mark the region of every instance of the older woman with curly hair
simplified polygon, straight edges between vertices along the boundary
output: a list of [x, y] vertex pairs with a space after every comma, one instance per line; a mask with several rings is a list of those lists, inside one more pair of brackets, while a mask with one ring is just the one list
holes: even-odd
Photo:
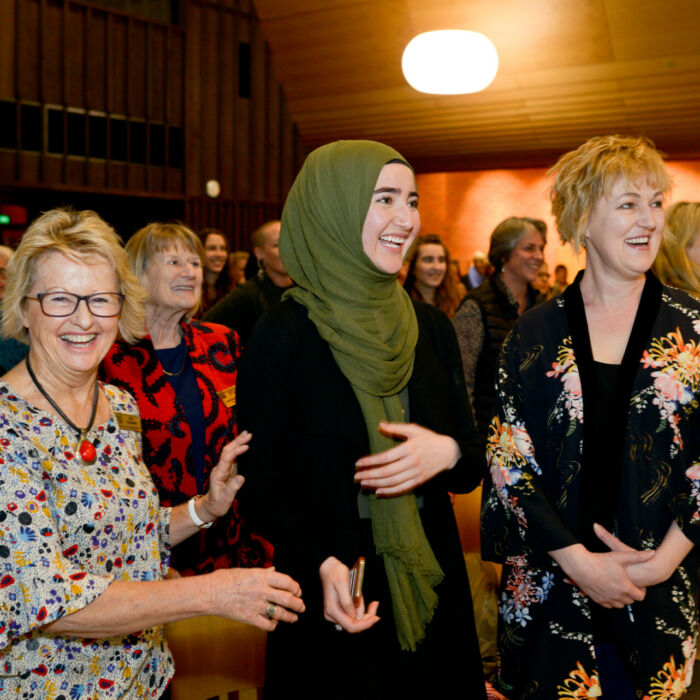
[[143, 332], [143, 290], [131, 273], [116, 233], [94, 213], [52, 209], [28, 228], [11, 263], [4, 302], [4, 333], [29, 342], [29, 357], [0, 378], [0, 444], [2, 448], [2, 487], [0, 491], [0, 655], [0, 694], [22, 698], [71, 697], [130, 698], [161, 697], [173, 673], [173, 663], [163, 635], [163, 623], [201, 615], [221, 615], [272, 630], [280, 620], [293, 621], [303, 608], [298, 585], [289, 577], [264, 569], [223, 569], [203, 576], [163, 580], [169, 568], [170, 548], [198, 532], [201, 526], [226, 515], [243, 480], [236, 472], [235, 458], [246, 450], [250, 436], [245, 434], [221, 448], [205, 494], [198, 500], [163, 509], [141, 453], [141, 421], [135, 400], [121, 389], [98, 381], [97, 368], [118, 335], [132, 342]]
[[429, 303], [446, 313], [451, 318], [455, 313], [464, 295], [459, 289], [455, 277], [450, 271], [451, 259], [449, 251], [438, 234], [424, 234], [417, 237], [409, 259], [408, 271], [404, 286], [412, 298]]
[[663, 283], [683, 290], [695, 296], [700, 296], [700, 202], [676, 202], [666, 212], [666, 230], [653, 267], [654, 272]]
[[698, 560], [694, 544], [700, 541], [700, 303], [681, 291], [662, 286], [650, 271], [664, 232], [664, 200], [671, 183], [661, 155], [648, 139], [611, 136], [594, 138], [561, 157], [553, 169], [552, 211], [563, 240], [587, 251], [586, 267], [562, 294], [527, 312], [517, 321], [504, 344], [498, 366], [496, 413], [488, 429], [487, 452], [490, 468], [482, 509], [482, 547], [485, 557], [504, 563], [499, 608], [499, 687], [509, 698], [602, 697], [624, 700], [645, 697], [681, 697], [691, 683], [697, 626]]

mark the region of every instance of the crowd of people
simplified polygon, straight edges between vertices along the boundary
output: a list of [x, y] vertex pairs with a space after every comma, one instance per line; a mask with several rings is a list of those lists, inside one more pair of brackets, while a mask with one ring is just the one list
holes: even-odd
[[[125, 242], [94, 211], [50, 210], [30, 224], [16, 250], [0, 247], [0, 367], [0, 694], [26, 698], [168, 697], [175, 670], [162, 625], [202, 615], [220, 615], [268, 630], [264, 698], [486, 698], [500, 700], [603, 697], [618, 700], [680, 698], [691, 684], [696, 645], [700, 511], [700, 203], [679, 202], [664, 210], [672, 185], [661, 155], [646, 138], [593, 137], [553, 166], [552, 211], [561, 240], [586, 251], [586, 265], [569, 284], [567, 267], [557, 264], [552, 284], [544, 257], [548, 226], [541, 219], [512, 215], [499, 223], [463, 278], [440, 235], [420, 234], [419, 195], [411, 165], [392, 148], [372, 141], [338, 141], [310, 153], [289, 192], [280, 221], [268, 221], [251, 233], [251, 252], [231, 251], [225, 232], [210, 228], [196, 233], [180, 222], [150, 223]], [[450, 494], [470, 492], [482, 484], [481, 555], [501, 565], [497, 673], [484, 678], [469, 584]]]

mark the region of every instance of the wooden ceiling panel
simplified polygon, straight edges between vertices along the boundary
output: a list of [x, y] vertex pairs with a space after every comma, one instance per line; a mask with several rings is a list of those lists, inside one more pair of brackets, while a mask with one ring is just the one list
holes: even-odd
[[697, 55], [699, 46], [698, 32], [700, 32], [698, 2], [692, 4], [684, 0], [668, 0], [662, 3], [657, 0], [636, 0], [634, 4], [627, 0], [606, 0], [607, 11], [616, 60], [625, 60], [645, 58], [662, 58], [687, 55]]
[[[362, 0], [254, 0], [291, 115], [307, 148], [340, 138], [371, 138], [389, 143], [426, 170], [470, 164], [536, 164], [551, 161], [552, 154], [575, 146], [588, 136], [605, 133], [641, 133], [651, 136], [663, 150], [676, 157], [696, 157], [700, 114], [700, 44], [696, 37], [700, 22], [700, 4], [695, 0], [581, 0], [572, 3], [557, 0], [386, 0], [381, 2]], [[469, 28], [488, 34], [499, 50], [499, 75], [485, 91], [474, 95], [437, 96], [418, 93], [405, 83], [399, 66], [405, 43], [418, 32], [451, 27]]]

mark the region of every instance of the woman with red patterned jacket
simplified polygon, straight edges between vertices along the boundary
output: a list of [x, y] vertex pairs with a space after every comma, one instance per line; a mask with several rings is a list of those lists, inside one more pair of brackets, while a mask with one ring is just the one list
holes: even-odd
[[[148, 295], [146, 303], [148, 335], [132, 345], [120, 340], [114, 344], [103, 363], [105, 379], [131, 393], [137, 401], [141, 417], [144, 459], [150, 470], [164, 505], [177, 505], [205, 492], [210, 472], [217, 462], [222, 447], [236, 435], [236, 385], [239, 349], [236, 334], [225, 326], [191, 321], [201, 299], [203, 249], [199, 238], [185, 225], [152, 223], [138, 231], [126, 244], [131, 270], [144, 285]], [[267, 541], [248, 530], [238, 515], [238, 506], [235, 501], [229, 517], [220, 518], [210, 529], [208, 524], [200, 524], [200, 533], [173, 550], [172, 567], [184, 575], [207, 572], [217, 568], [244, 566], [263, 566], [271, 562], [272, 547]]]

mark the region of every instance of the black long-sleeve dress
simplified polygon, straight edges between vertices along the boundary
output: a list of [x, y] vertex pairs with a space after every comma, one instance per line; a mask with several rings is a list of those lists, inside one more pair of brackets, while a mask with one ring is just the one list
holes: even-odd
[[[274, 544], [276, 567], [299, 581], [307, 609], [295, 625], [281, 625], [269, 636], [265, 689], [265, 699], [281, 697], [332, 698], [484, 698], [484, 687], [467, 577], [448, 491], [467, 492], [477, 486], [484, 473], [484, 458], [467, 401], [457, 341], [447, 316], [425, 304], [415, 303], [419, 330], [413, 375], [408, 385], [410, 421], [456, 438], [463, 456], [453, 470], [441, 474], [417, 490], [423, 527], [446, 577], [438, 589], [439, 607], [415, 653], [400, 651], [393, 620], [391, 603], [383, 562], [374, 551], [370, 520], [360, 519], [357, 500], [358, 488], [353, 482], [355, 460], [369, 452], [367, 428], [350, 384], [340, 371], [326, 342], [320, 337], [305, 308], [289, 300], [265, 314], [251, 337], [238, 378], [239, 426], [253, 433], [251, 449], [239, 462], [247, 481], [239, 496], [246, 519]], [[338, 631], [324, 617], [319, 565], [332, 555], [350, 566], [360, 554], [367, 558], [364, 592], [366, 601], [379, 600], [380, 623], [357, 636]]]

